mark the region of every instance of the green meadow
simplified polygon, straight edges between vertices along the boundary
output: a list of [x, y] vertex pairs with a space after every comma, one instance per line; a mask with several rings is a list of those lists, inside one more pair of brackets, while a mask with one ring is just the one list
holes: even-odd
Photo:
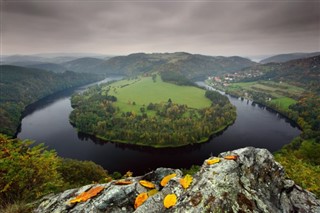
[[190, 108], [194, 108], [198, 109], [208, 107], [211, 105], [211, 101], [205, 97], [205, 90], [196, 87], [190, 86], [179, 86], [174, 84], [163, 82], [160, 76], [158, 76], [154, 82], [151, 77], [138, 77], [137, 79], [129, 80], [122, 80], [109, 85], [104, 89], [110, 89], [109, 94], [117, 97], [117, 101], [115, 102], [115, 106], [120, 108], [120, 110], [125, 112], [130, 111], [134, 111], [139, 112], [140, 108], [148, 106], [149, 103], [166, 103], [170, 98], [173, 103], [186, 105]]
[[272, 98], [270, 102], [274, 104], [279, 108], [284, 109], [282, 110], [287, 110], [289, 106], [296, 103], [296, 101], [302, 94], [305, 90], [303, 88], [288, 84], [289, 83], [270, 81], [256, 81], [252, 82], [248, 82], [234, 83], [228, 86], [228, 91], [240, 94], [240, 93], [249, 92], [247, 93], [254, 92], [259, 92], [270, 95]]

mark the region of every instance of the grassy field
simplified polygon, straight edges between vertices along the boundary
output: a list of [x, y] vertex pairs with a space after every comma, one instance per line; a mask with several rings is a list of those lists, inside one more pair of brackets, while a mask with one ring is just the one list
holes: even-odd
[[252, 91], [264, 93], [269, 94], [273, 97], [270, 102], [275, 104], [279, 107], [285, 110], [291, 105], [296, 103], [296, 101], [302, 94], [305, 90], [302, 88], [298, 87], [285, 83], [281, 82], [267, 81], [256, 81], [254, 82], [234, 83], [230, 85], [227, 87], [229, 91], [236, 91], [234, 92], [241, 91], [242, 93], [246, 92], [250, 93]]
[[[205, 97], [205, 90], [196, 87], [188, 86], [179, 86], [174, 84], [163, 82], [159, 75], [154, 83], [151, 77], [139, 77], [138, 79], [130, 80], [124, 80], [120, 81], [110, 84], [110, 90], [109, 95], [113, 95], [117, 97], [118, 101], [114, 104], [122, 110], [120, 111], [134, 111], [138, 112], [142, 106], [146, 106], [150, 103], [156, 103], [167, 102], [170, 98], [173, 103], [184, 104], [191, 108], [195, 108], [199, 109], [202, 108], [209, 107], [211, 103], [210, 100]], [[132, 103], [135, 102], [135, 105]]]
[[297, 103], [295, 102], [297, 101], [291, 98], [285, 97], [280, 97], [282, 98], [277, 98], [270, 101], [273, 103], [274, 103], [279, 107], [284, 109], [288, 109], [290, 105]]
[[288, 83], [281, 83], [270, 81], [256, 81], [254, 82], [234, 83], [229, 86], [228, 89], [244, 89], [249, 91], [251, 90], [258, 91], [267, 92], [274, 96], [279, 98], [283, 97], [282, 93], [289, 93], [289, 94], [294, 96], [295, 95], [300, 96], [304, 91], [304, 89], [302, 88], [287, 84]]

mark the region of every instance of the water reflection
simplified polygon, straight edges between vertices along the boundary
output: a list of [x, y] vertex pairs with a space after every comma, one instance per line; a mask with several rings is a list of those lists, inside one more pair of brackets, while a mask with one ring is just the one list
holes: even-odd
[[[133, 171], [135, 175], [142, 174], [158, 167], [187, 168], [194, 164], [200, 164], [211, 155], [216, 155], [221, 152], [248, 146], [252, 146], [266, 148], [272, 151], [276, 151], [289, 142], [300, 133], [299, 129], [289, 120], [284, 117], [265, 107], [258, 106], [254, 103], [248, 100], [244, 99], [243, 100], [227, 95], [232, 104], [236, 106], [237, 110], [237, 118], [233, 125], [218, 134], [212, 136], [206, 143], [189, 145], [184, 147], [158, 149], [147, 147], [108, 142], [98, 139], [89, 135], [77, 132], [76, 130], [69, 122], [68, 116], [72, 110], [70, 102], [70, 96], [75, 92], [82, 92], [86, 87], [83, 88], [64, 92], [51, 96], [36, 103], [26, 110], [25, 116], [22, 121], [22, 129], [18, 136], [23, 139], [29, 139], [36, 140], [37, 143], [44, 142], [47, 147], [55, 149], [59, 156], [84, 160], [91, 160], [101, 165], [110, 172], [116, 171], [125, 172], [129, 170]], [[105, 81], [113, 80], [111, 77]]]

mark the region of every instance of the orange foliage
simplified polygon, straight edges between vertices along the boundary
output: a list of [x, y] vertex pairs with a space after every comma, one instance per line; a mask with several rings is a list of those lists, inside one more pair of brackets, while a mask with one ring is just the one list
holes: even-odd
[[143, 186], [147, 188], [153, 189], [154, 187], [155, 189], [155, 185], [152, 183], [148, 181], [144, 180], [140, 180], [139, 183]]
[[229, 160], [237, 160], [238, 156], [234, 155], [228, 155], [230, 156], [225, 156], [224, 159]]
[[145, 202], [148, 198], [148, 193], [144, 192], [145, 193], [141, 193], [136, 197], [134, 206], [135, 210], [137, 208]]
[[94, 188], [92, 188], [88, 191], [82, 193], [75, 198], [70, 201], [70, 203], [84, 202], [91, 198], [95, 196], [103, 190], [105, 188], [102, 186], [98, 186]]
[[176, 177], [176, 174], [174, 173], [169, 175], [168, 175], [163, 178], [160, 183], [161, 186], [165, 186], [172, 178]]
[[114, 183], [116, 185], [127, 185], [132, 184], [132, 181], [124, 180], [120, 180]]

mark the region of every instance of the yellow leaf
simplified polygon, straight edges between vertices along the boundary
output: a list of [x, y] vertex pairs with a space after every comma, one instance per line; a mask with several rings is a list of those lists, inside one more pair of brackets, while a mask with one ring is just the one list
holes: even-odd
[[210, 165], [215, 164], [220, 162], [220, 159], [218, 158], [212, 158], [214, 159], [207, 160], [207, 164]]
[[127, 185], [132, 184], [132, 181], [124, 180], [121, 180], [117, 181], [113, 184], [118, 185]]
[[136, 197], [134, 206], [135, 210], [137, 208], [145, 202], [148, 198], [148, 193], [144, 192], [145, 193], [141, 193]]
[[157, 192], [158, 194], [158, 190], [157, 189], [153, 189], [147, 192], [149, 197], [150, 197], [156, 194]]
[[124, 176], [125, 177], [132, 177], [133, 173], [134, 172], [129, 171], [128, 170]]
[[186, 189], [189, 187], [193, 180], [193, 177], [191, 175], [187, 174], [186, 176], [185, 174], [185, 177], [180, 179], [180, 181], [179, 181], [183, 188]]
[[153, 189], [154, 187], [155, 189], [155, 185], [152, 183], [148, 181], [144, 180], [140, 180], [139, 183], [143, 186], [147, 188]]
[[238, 156], [234, 155], [228, 155], [230, 156], [225, 156], [224, 159], [229, 160], [237, 160]]
[[172, 178], [176, 177], [176, 174], [174, 173], [169, 175], [168, 175], [163, 178], [160, 183], [161, 186], [165, 186]]
[[168, 194], [164, 199], [164, 201], [163, 202], [165, 207], [168, 208], [169, 208], [175, 205], [177, 201], [177, 198], [175, 194]]
[[94, 188], [91, 188], [89, 191], [85, 192], [82, 193], [75, 198], [70, 201], [70, 203], [84, 202], [91, 198], [95, 196], [103, 190], [105, 188], [102, 186], [98, 186]]

